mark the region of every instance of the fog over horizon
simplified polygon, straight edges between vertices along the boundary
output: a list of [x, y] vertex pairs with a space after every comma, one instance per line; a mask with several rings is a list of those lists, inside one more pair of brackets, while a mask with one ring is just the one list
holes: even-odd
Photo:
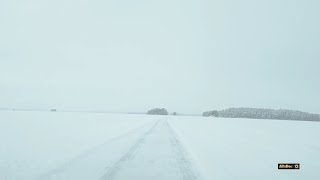
[[23, 108], [97, 110], [124, 112], [144, 112], [152, 108], [161, 107], [167, 108], [169, 112], [196, 113], [214, 109], [219, 110], [232, 107], [245, 107], [300, 110], [320, 114], [320, 50], [320, 13], [318, 9], [320, 1], [312, 0], [301, 1], [269, 0], [256, 1], [216, 0], [169, 0], [109, 1], [87, 0], [32, 0], [28, 1], [8, 0], [0, 0], [0, 108]]

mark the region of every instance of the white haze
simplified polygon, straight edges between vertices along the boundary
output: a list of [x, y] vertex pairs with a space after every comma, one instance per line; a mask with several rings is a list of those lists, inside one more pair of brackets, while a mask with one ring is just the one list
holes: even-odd
[[128, 1], [124, 0], [111, 0], [105, 1], [93, 0], [32, 0], [28, 1], [8, 0], [0, 0], [0, 108], [45, 108], [120, 111], [144, 111], [154, 107], [166, 107], [170, 112], [200, 113], [205, 110], [244, 106], [253, 107], [298, 109], [320, 114], [320, 103], [319, 66], [320, 50], [319, 1], [313, 0], [298, 1], [274, 0], [253, 1], [219, 0], [215, 1], [205, 0], [165, 0], [161, 1], [149, 0]]

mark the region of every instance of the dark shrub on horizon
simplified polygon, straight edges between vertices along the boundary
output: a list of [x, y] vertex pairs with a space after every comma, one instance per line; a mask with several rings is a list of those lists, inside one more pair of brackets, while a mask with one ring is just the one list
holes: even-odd
[[152, 115], [168, 115], [168, 111], [164, 108], [156, 108], [149, 110], [147, 113], [147, 114]]

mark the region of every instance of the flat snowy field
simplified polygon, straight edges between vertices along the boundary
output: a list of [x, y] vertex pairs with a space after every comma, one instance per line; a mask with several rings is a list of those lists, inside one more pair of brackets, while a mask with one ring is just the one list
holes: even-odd
[[[151, 180], [229, 180], [240, 179], [253, 180], [260, 179], [268, 180], [272, 179], [277, 180], [320, 180], [320, 123], [314, 122], [267, 120], [212, 118], [177, 116], [159, 116], [93, 113], [47, 112], [34, 112], [0, 111], [0, 180]], [[301, 170], [277, 170], [277, 163], [300, 163]]]

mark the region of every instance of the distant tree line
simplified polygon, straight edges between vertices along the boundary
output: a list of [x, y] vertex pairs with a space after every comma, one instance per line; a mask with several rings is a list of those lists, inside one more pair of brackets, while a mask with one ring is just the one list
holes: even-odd
[[212, 110], [214, 111], [209, 111], [203, 112], [203, 116], [208, 117], [212, 116], [217, 117], [219, 117], [219, 112], [216, 110]]
[[203, 113], [203, 116], [209, 117], [210, 116], [218, 117], [235, 118], [243, 118], [264, 119], [270, 119], [289, 120], [294, 120], [315, 121], [320, 121], [320, 115], [316, 114], [312, 114], [310, 113], [293, 110], [283, 109], [277, 109], [279, 110], [271, 109], [249, 108], [230, 108], [220, 111], [215, 110], [211, 111], [207, 111]]

